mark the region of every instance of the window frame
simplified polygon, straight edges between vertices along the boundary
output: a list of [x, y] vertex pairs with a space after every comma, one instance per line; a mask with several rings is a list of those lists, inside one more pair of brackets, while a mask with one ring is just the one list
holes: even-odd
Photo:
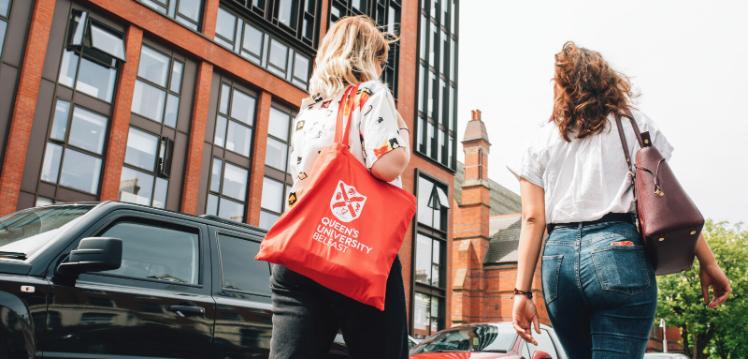
[[[264, 0], [262, 8], [254, 5], [252, 0], [221, 0], [220, 3], [228, 7], [246, 19], [264, 32], [279, 36], [284, 42], [292, 44], [291, 46], [300, 50], [309, 56], [313, 57], [318, 45], [321, 20], [322, 15], [321, 8], [321, 2], [326, 0]], [[292, 12], [296, 12], [295, 24], [290, 26], [280, 21], [279, 13], [281, 1], [288, 1], [297, 2]], [[313, 38], [307, 38], [304, 26], [307, 21], [312, 21], [311, 33]], [[309, 2], [314, 2], [309, 13]]]
[[[459, 92], [458, 70], [459, 60], [459, 21], [451, 22], [452, 18], [459, 19], [459, 0], [439, 0], [439, 11], [431, 8], [433, 0], [420, 0], [418, 28], [417, 62], [416, 71], [418, 89], [415, 95], [414, 117], [415, 121], [414, 152], [423, 158], [453, 173], [457, 170], [457, 100]], [[449, 53], [442, 54], [443, 33], [448, 36], [445, 46]], [[441, 11], [444, 3], [451, 7], [448, 12]], [[440, 84], [444, 84], [448, 97], [444, 97]], [[430, 60], [431, 52], [425, 53], [433, 49], [434, 64]], [[439, 21], [443, 12], [446, 23]], [[429, 132], [433, 127], [433, 138], [429, 138]], [[449, 119], [439, 121], [434, 115], [441, 119]], [[439, 143], [441, 133], [443, 141]], [[432, 39], [434, 33], [438, 36]], [[423, 23], [424, 18], [428, 24]], [[432, 81], [430, 74], [434, 75]], [[426, 43], [422, 44], [423, 39]], [[432, 84], [427, 83], [431, 80]], [[433, 46], [429, 46], [433, 42]]]
[[[202, 31], [203, 24], [202, 23], [205, 7], [205, 0], [198, 0], [200, 3], [199, 15], [197, 21], [189, 18], [182, 13], [180, 13], [180, 5], [183, 0], [135, 0], [141, 5], [167, 18], [192, 31], [199, 33]], [[162, 5], [166, 11], [162, 12], [147, 3], [148, 1], [156, 3], [166, 2]], [[170, 9], [172, 2], [174, 2], [174, 16], [169, 15]], [[195, 25], [195, 29], [181, 22], [182, 21]]]
[[48, 272], [51, 277], [55, 272], [55, 266], [65, 259], [71, 250], [75, 250], [82, 239], [103, 233], [114, 225], [121, 222], [132, 222], [151, 225], [163, 225], [178, 230], [182, 228], [191, 228], [198, 236], [198, 284], [192, 284], [178, 283], [153, 279], [139, 278], [95, 272], [81, 274], [76, 283], [76, 287], [89, 284], [112, 286], [121, 286], [163, 290], [180, 293], [209, 294], [211, 286], [211, 264], [208, 240], [209, 236], [207, 226], [202, 223], [181, 218], [177, 215], [171, 215], [159, 213], [154, 210], [142, 211], [127, 209], [114, 209], [105, 215], [92, 226], [88, 228], [72, 240], [66, 249], [60, 254], [56, 260], [51, 261]]
[[[432, 297], [439, 298], [439, 318], [437, 324], [437, 331], [444, 329], [446, 324], [447, 287], [449, 233], [449, 212], [447, 212], [447, 227], [443, 230], [432, 228], [418, 221], [418, 212], [419, 210], [418, 205], [413, 220], [412, 249], [411, 278], [411, 294], [410, 299], [411, 303], [410, 307], [415, 309], [416, 301], [416, 293]], [[433, 247], [434, 243], [439, 243], [440, 247], [439, 260], [439, 278], [441, 283], [437, 286], [416, 281], [415, 272], [417, 267], [418, 235], [424, 236], [432, 240], [431, 260], [430, 265], [433, 266]], [[442, 186], [449, 199], [449, 186], [435, 177], [419, 169], [415, 169], [414, 192], [418, 194], [420, 178], [422, 177], [431, 182], [436, 186]], [[415, 326], [415, 310], [410, 310], [410, 332], [414, 334]], [[447, 211], [452, 210], [448, 206]]]
[[293, 177], [289, 172], [289, 167], [292, 159], [290, 158], [291, 152], [291, 143], [292, 135], [294, 130], [293, 125], [297, 112], [290, 107], [276, 102], [272, 102], [268, 120], [270, 122], [270, 115], [273, 109], [283, 113], [289, 117], [288, 130], [287, 139], [281, 139], [271, 134], [268, 129], [267, 138], [283, 143], [286, 147], [286, 161], [285, 168], [282, 170], [269, 165], [265, 159], [264, 173], [264, 177], [279, 182], [283, 185], [281, 201], [281, 212], [276, 212], [266, 208], [260, 202], [260, 213], [266, 213], [278, 217], [285, 211], [288, 205], [287, 199], [289, 194], [290, 187], [293, 186]]
[[[235, 10], [236, 6], [231, 6], [230, 0], [224, 0], [218, 10], [217, 17], [223, 12], [228, 14], [234, 18], [232, 34], [232, 39], [229, 39], [217, 32], [213, 39], [215, 43], [242, 58], [262, 68], [271, 74], [303, 90], [307, 90], [312, 71], [312, 65], [315, 54], [315, 49], [307, 46], [301, 46], [294, 40], [289, 40], [273, 26], [269, 28], [263, 27], [261, 23], [256, 22], [253, 14]], [[261, 54], [256, 54], [250, 49], [244, 47], [245, 30], [249, 26], [258, 31], [262, 36], [261, 47]], [[270, 61], [271, 42], [277, 42], [286, 48], [285, 70]], [[297, 59], [299, 55], [306, 59], [307, 69], [306, 79], [299, 78], [295, 72]]]
[[[373, 19], [379, 27], [388, 27], [392, 25], [395, 31], [394, 35], [399, 36], [401, 29], [402, 9], [404, 0], [360, 0], [363, 5], [364, 9], [360, 9], [353, 7], [352, 0], [320, 0], [329, 2], [327, 20], [329, 29], [337, 18], [354, 15], [366, 15]], [[389, 56], [382, 73], [382, 80], [389, 88], [394, 97], [398, 99], [400, 41], [390, 44]], [[392, 24], [389, 18], [391, 9], [395, 8], [398, 19]], [[332, 8], [342, 9], [342, 14], [334, 20]]]
[[[260, 293], [250, 291], [235, 289], [225, 288], [223, 284], [224, 273], [223, 258], [220, 248], [220, 236], [223, 235], [237, 238], [243, 240], [250, 241], [259, 245], [262, 241], [262, 237], [254, 235], [248, 235], [247, 233], [216, 226], [211, 226], [209, 231], [211, 238], [210, 242], [212, 257], [213, 255], [212, 281], [215, 285], [212, 294], [223, 298], [234, 298], [248, 300], [258, 301], [270, 303], [270, 294]], [[271, 268], [269, 263], [266, 263], [267, 269], [267, 279], [271, 274]]]
[[5, 22], [5, 29], [3, 35], [0, 39], [0, 59], [5, 52], [4, 49], [8, 32], [10, 25], [10, 17], [13, 10], [14, 0], [8, 0], [8, 5], [7, 16], [0, 14], [0, 22]]

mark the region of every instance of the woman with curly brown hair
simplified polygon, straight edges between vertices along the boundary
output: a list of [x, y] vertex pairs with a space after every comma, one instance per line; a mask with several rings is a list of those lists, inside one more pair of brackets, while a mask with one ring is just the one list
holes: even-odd
[[[532, 336], [531, 324], [539, 332], [536, 308], [532, 300], [531, 283], [542, 247], [542, 279], [543, 295], [550, 319], [569, 358], [642, 358], [656, 311], [657, 289], [653, 265], [649, 261], [635, 224], [633, 191], [615, 122], [617, 116], [632, 117], [642, 131], [648, 131], [654, 146], [669, 160], [673, 148], [653, 122], [631, 105], [631, 85], [626, 77], [612, 69], [600, 53], [576, 46], [573, 42], [567, 42], [555, 57], [554, 104], [551, 118], [524, 153], [521, 164], [510, 168], [520, 180], [522, 213], [518, 266], [513, 311], [513, 322], [518, 333], [531, 343], [537, 343]], [[731, 291], [730, 284], [705, 241], [700, 236], [696, 249], [705, 304], [713, 308], [724, 302]], [[631, 157], [639, 149], [632, 127], [623, 121]], [[543, 247], [542, 238], [547, 229], [549, 235]], [[709, 301], [711, 287], [714, 299]]]

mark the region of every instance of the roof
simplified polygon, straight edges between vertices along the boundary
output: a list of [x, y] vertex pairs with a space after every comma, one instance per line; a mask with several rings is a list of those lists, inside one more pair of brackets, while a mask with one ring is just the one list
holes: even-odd
[[515, 216], [512, 223], [507, 227], [492, 234], [489, 244], [489, 247], [484, 260], [484, 264], [493, 264], [516, 263], [518, 259], [518, 248], [521, 223], [519, 216]]
[[[490, 190], [490, 216], [518, 213], [521, 211], [521, 203], [519, 195], [494, 181], [489, 179], [488, 181]], [[457, 166], [457, 170], [454, 178], [455, 182], [454, 189], [454, 198], [457, 203], [461, 205], [461, 195], [462, 185], [464, 181], [464, 164], [458, 161]]]
[[473, 119], [468, 121], [465, 132], [463, 138], [463, 143], [466, 142], [476, 140], [483, 140], [490, 144], [490, 143], [485, 125], [480, 119]]

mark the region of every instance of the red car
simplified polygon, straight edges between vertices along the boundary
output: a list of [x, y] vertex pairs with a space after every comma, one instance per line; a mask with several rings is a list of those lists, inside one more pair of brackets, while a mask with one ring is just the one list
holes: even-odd
[[507, 322], [497, 323], [471, 324], [459, 326], [444, 330], [424, 340], [411, 351], [410, 359], [492, 359], [497, 358], [552, 359], [568, 359], [551, 327], [541, 324], [541, 335], [533, 331], [533, 336], [539, 342], [537, 346], [530, 344], [518, 336], [511, 323]]

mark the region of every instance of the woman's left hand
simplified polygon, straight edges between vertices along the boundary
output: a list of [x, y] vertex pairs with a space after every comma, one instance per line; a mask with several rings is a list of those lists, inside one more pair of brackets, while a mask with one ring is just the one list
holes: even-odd
[[[699, 273], [704, 303], [710, 308], [715, 308], [726, 301], [732, 291], [729, 280], [717, 263], [700, 265]], [[711, 286], [714, 298], [710, 301], [709, 298], [709, 290]]]

